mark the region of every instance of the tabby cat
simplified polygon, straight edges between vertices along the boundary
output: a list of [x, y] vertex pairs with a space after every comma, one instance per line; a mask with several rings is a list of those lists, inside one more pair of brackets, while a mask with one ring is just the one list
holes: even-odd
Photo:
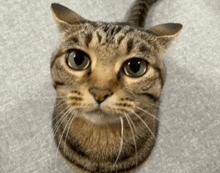
[[97, 22], [87, 20], [71, 10], [59, 4], [55, 3], [51, 5], [55, 20], [60, 30], [62, 37], [60, 47], [53, 53], [51, 64], [51, 74], [57, 94], [56, 104], [53, 115], [53, 128], [55, 141], [60, 152], [72, 169], [79, 173], [120, 173], [135, 172], [146, 161], [155, 145], [158, 128], [158, 122], [159, 100], [166, 76], [166, 70], [163, 61], [163, 57], [172, 40], [177, 37], [181, 30], [182, 24], [169, 23], [156, 26], [146, 30], [143, 28], [146, 16], [149, 8], [156, 0], [136, 0], [129, 11], [125, 22], [117, 22], [113, 23]]

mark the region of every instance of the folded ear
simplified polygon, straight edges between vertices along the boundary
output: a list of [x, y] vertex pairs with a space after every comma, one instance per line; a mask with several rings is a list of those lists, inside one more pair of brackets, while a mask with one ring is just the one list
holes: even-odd
[[73, 24], [79, 24], [86, 20], [76, 13], [68, 8], [64, 6], [57, 3], [52, 3], [51, 5], [51, 9], [53, 13], [54, 17], [55, 20], [61, 30], [62, 30]]
[[170, 45], [171, 41], [178, 37], [179, 33], [180, 33], [182, 28], [182, 24], [176, 23], [165, 23], [167, 24], [163, 24], [155, 26], [147, 30], [147, 32], [155, 36], [156, 36], [157, 40], [158, 40], [160, 45], [162, 45], [166, 48]]

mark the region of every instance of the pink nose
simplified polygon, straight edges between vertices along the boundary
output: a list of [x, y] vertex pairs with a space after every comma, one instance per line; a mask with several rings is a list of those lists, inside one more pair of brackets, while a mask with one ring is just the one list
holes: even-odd
[[97, 101], [96, 102], [100, 104], [101, 103], [108, 97], [112, 95], [112, 93], [110, 89], [109, 88], [101, 89], [103, 88], [93, 87], [88, 91], [95, 97], [93, 98]]

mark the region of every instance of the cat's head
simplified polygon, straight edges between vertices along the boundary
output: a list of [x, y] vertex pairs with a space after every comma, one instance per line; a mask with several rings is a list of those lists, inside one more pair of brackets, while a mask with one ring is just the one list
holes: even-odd
[[57, 94], [65, 103], [66, 107], [69, 107], [75, 114], [95, 123], [101, 123], [114, 122], [119, 120], [119, 116], [126, 114], [131, 114], [141, 108], [155, 115], [158, 109], [158, 101], [161, 95], [161, 91], [165, 81], [166, 71], [163, 61], [164, 54], [173, 39], [177, 37], [183, 25], [171, 23], [160, 25], [145, 30], [121, 23], [114, 23], [94, 22], [88, 21], [69, 9], [58, 4], [52, 4], [52, 12], [60, 30], [62, 36], [61, 43], [58, 49], [54, 52], [51, 63], [51, 68], [52, 78], [56, 87]]

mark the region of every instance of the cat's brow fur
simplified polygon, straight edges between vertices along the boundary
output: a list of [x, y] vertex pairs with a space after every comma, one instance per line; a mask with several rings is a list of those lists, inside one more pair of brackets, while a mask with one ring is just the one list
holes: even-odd
[[[128, 18], [132, 22], [116, 23], [92, 22], [84, 19], [77, 14], [66, 8], [58, 4], [52, 4], [52, 10], [61, 32], [62, 38], [59, 48], [53, 53], [51, 64], [51, 74], [57, 94], [56, 106], [53, 115], [53, 125], [55, 141], [62, 155], [67, 161], [71, 168], [81, 173], [100, 173], [133, 172], [148, 158], [155, 144], [158, 128], [158, 123], [159, 101], [166, 76], [166, 70], [163, 61], [163, 57], [171, 40], [177, 36], [181, 27], [174, 24], [168, 24], [146, 30], [142, 28], [143, 23], [136, 20], [140, 18], [128, 14]], [[70, 50], [81, 50], [90, 56], [91, 64], [88, 69], [78, 71], [72, 69], [68, 66], [66, 58]], [[148, 62], [147, 72], [143, 76], [136, 78], [126, 76], [123, 70], [123, 65], [125, 61], [136, 57], [141, 58]], [[91, 88], [97, 88], [108, 89], [112, 95], [107, 98], [100, 106], [104, 113], [96, 110], [97, 104], [90, 92]], [[138, 0], [134, 4], [139, 5], [142, 10], [146, 8], [145, 14], [150, 6], [154, 2]], [[150, 4], [147, 6], [142, 4], [145, 2]], [[132, 7], [131, 12], [136, 8]], [[138, 26], [134, 26], [136, 22]]]

